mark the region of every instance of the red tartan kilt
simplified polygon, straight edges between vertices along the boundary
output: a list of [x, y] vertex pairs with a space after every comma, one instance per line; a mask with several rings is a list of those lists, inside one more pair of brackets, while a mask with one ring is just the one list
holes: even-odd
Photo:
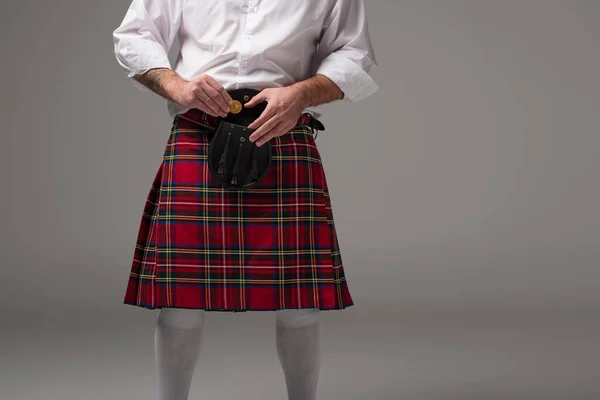
[[207, 162], [207, 153], [212, 131], [176, 117], [165, 149], [164, 156], [146, 200], [125, 295], [124, 303], [152, 309], [167, 307], [202, 309], [218, 311], [237, 311], [318, 308], [324, 310], [341, 309], [353, 305], [344, 274], [326, 179], [320, 156], [310, 129], [298, 126], [284, 135], [271, 140], [273, 160], [267, 177], [256, 187], [242, 191], [223, 188], [211, 176]]

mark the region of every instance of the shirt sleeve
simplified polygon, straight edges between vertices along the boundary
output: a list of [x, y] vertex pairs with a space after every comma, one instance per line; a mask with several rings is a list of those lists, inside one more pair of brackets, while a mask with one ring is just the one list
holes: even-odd
[[378, 90], [378, 86], [369, 74], [377, 65], [367, 26], [365, 7], [363, 0], [333, 0], [331, 9], [325, 20], [320, 42], [315, 56], [316, 74], [321, 74], [326, 76], [339, 86], [344, 93], [344, 99], [352, 102], [356, 102], [369, 96]]
[[[130, 5], [119, 27], [113, 31], [114, 52], [118, 63], [128, 71], [128, 79], [138, 74], [142, 74], [153, 68], [171, 68], [168, 54], [180, 27], [182, 11], [182, 0], [132, 0]], [[147, 90], [144, 86], [132, 79], [133, 83], [141, 90]]]

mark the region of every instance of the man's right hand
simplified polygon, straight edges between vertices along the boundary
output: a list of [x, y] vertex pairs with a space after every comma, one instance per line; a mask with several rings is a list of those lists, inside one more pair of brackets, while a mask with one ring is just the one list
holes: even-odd
[[189, 108], [197, 108], [215, 117], [226, 117], [230, 111], [230, 105], [233, 101], [225, 89], [215, 79], [208, 75], [204, 74], [195, 79], [188, 81], [182, 78], [176, 73], [170, 69], [166, 68], [157, 68], [150, 70], [143, 74], [133, 76], [136, 80], [158, 94], [182, 106]]
[[165, 89], [175, 102], [187, 108], [197, 108], [215, 117], [219, 116], [226, 117], [230, 111], [230, 105], [233, 100], [229, 95], [222, 85], [209, 75], [204, 74], [195, 79], [188, 81], [181, 78], [177, 80], [174, 79], [171, 84], [167, 84]]

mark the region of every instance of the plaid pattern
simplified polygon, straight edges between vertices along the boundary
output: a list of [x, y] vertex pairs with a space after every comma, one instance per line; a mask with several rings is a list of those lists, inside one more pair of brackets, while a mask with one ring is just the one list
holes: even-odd
[[[299, 125], [284, 135], [271, 140], [273, 155], [272, 165], [266, 178], [256, 187], [242, 191], [223, 188], [211, 177], [207, 162], [207, 152], [212, 130], [176, 116], [162, 160], [147, 198], [140, 226], [124, 303], [152, 309], [167, 307], [202, 309], [209, 311], [237, 311], [318, 308], [324, 310], [342, 309], [354, 305], [345, 278], [323, 166], [310, 127]], [[209, 127], [216, 123], [209, 115], [196, 115]]]

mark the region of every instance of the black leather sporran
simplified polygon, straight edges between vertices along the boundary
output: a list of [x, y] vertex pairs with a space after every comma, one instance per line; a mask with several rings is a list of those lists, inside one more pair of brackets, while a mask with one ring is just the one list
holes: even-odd
[[[266, 107], [266, 101], [251, 108], [244, 108], [237, 114], [230, 113], [221, 120], [213, 135], [208, 148], [208, 166], [213, 177], [224, 187], [239, 190], [255, 187], [266, 177], [270, 168], [272, 159], [272, 150], [270, 140], [258, 147], [255, 143], [250, 141], [249, 137], [255, 130], [247, 127], [259, 117]], [[233, 99], [239, 101], [243, 104], [249, 101], [255, 95], [260, 91], [249, 89], [239, 89], [228, 92]]]

